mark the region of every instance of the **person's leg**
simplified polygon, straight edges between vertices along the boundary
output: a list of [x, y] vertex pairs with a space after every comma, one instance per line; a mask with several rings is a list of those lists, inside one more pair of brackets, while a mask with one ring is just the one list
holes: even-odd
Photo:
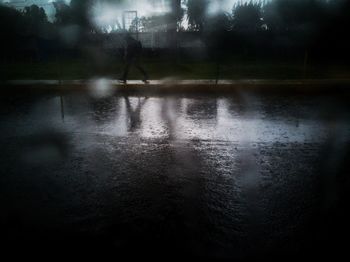
[[144, 77], [143, 81], [146, 81], [144, 82], [148, 81], [149, 78], [147, 73], [141, 65], [139, 59], [138, 59], [136, 60], [135, 61], [135, 67], [142, 73]]
[[129, 59], [128, 62], [127, 60], [124, 68], [124, 71], [121, 78], [119, 79], [121, 80], [125, 82], [126, 82], [130, 67], [131, 63], [131, 62]]

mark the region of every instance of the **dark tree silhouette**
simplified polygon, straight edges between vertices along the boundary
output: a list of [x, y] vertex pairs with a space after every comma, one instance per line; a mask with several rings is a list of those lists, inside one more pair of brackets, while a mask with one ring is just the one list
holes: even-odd
[[65, 1], [61, 0], [53, 3], [56, 11], [55, 18], [55, 23], [60, 26], [64, 26], [66, 25], [73, 24], [74, 20], [73, 19], [73, 13], [69, 5], [66, 4]]
[[181, 0], [171, 0], [171, 9], [169, 17], [170, 21], [169, 26], [170, 24], [170, 30], [178, 30], [180, 27], [181, 22], [183, 18], [184, 12], [184, 11], [181, 6]]
[[203, 30], [206, 18], [206, 14], [208, 6], [208, 0], [188, 0], [187, 5], [188, 10], [187, 11], [189, 25], [191, 30], [198, 31], [202, 32], [201, 31]]
[[248, 31], [254, 31], [260, 29], [262, 25], [262, 18], [261, 5], [262, 4], [258, 3], [249, 2], [249, 3], [240, 4], [236, 5], [233, 9], [233, 28], [236, 30], [243, 31], [241, 30]]
[[[142, 32], [157, 31], [163, 31], [171, 44], [168, 48], [174, 50], [179, 49], [182, 37], [186, 38], [186, 34], [201, 38], [209, 48], [210, 52], [216, 49], [223, 52], [247, 56], [254, 56], [262, 53], [266, 56], [273, 55], [282, 59], [285, 54], [303, 54], [307, 51], [310, 57], [315, 55], [319, 58], [336, 56], [343, 62], [350, 53], [348, 32], [350, 25], [350, 0], [287, 0], [255, 1], [237, 4], [232, 7], [232, 13], [220, 13], [216, 15], [207, 15], [210, 0], [172, 0], [170, 3], [171, 11], [160, 16], [154, 17], [145, 17], [138, 20]], [[91, 21], [91, 7], [97, 3], [117, 4], [128, 0], [72, 0], [68, 6], [64, 0], [56, 0], [54, 4], [56, 11], [56, 18], [53, 24], [49, 22], [43, 9], [36, 6], [28, 6], [22, 13], [4, 5], [0, 5], [0, 27], [2, 35], [7, 41], [1, 41], [2, 55], [8, 57], [13, 56], [20, 57], [21, 50], [31, 42], [39, 43], [37, 49], [42, 49], [42, 43], [48, 39], [63, 48], [74, 49], [75, 54], [87, 46], [91, 49], [101, 47], [98, 41], [92, 41], [92, 39], [101, 39], [107, 35], [107, 31], [99, 30]], [[187, 2], [187, 15], [189, 26], [187, 30], [192, 32], [178, 34], [184, 13], [181, 2]], [[75, 43], [71, 46], [66, 46], [64, 36], [68, 36], [69, 40]], [[53, 41], [49, 34], [60, 36], [62, 41]], [[181, 52], [175, 51], [176, 59]]]
[[75, 25], [87, 31], [93, 31], [93, 26], [90, 20], [90, 9], [94, 1], [92, 0], [71, 0], [69, 7], [64, 1], [59, 0], [54, 3], [54, 6], [56, 10], [56, 23], [59, 25]]
[[326, 2], [321, 0], [274, 0], [264, 6], [264, 20], [267, 24], [271, 30], [282, 31], [287, 31], [300, 30], [313, 25], [317, 26], [323, 19], [326, 8]]
[[25, 15], [23, 16], [27, 18], [31, 21], [36, 24], [45, 23], [49, 22], [48, 21], [47, 16], [44, 9], [42, 7], [40, 8], [36, 5], [32, 5], [28, 7], [25, 7], [23, 14]]
[[26, 26], [27, 30], [26, 34], [40, 36], [44, 33], [43, 31], [49, 26], [47, 16], [44, 9], [40, 8], [36, 5], [32, 5], [24, 8], [23, 15], [26, 22]]
[[0, 45], [2, 60], [10, 56], [10, 55], [14, 55], [16, 49], [20, 42], [19, 38], [22, 34], [22, 30], [26, 25], [25, 20], [21, 13], [14, 9], [4, 6], [0, 5], [0, 28], [3, 40], [4, 41], [0, 41]]
[[91, 0], [71, 0], [70, 6], [72, 10], [73, 14], [73, 19], [74, 23], [84, 28], [89, 29], [90, 29], [92, 25], [91, 25], [89, 17], [89, 9], [93, 3], [93, 1]]

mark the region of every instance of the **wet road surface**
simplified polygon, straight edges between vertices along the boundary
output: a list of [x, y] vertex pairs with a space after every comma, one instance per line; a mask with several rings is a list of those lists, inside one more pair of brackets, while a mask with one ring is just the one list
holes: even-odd
[[262, 95], [243, 93], [222, 96], [126, 96], [114, 94], [99, 98], [83, 93], [65, 93], [61, 94], [46, 94], [2, 96], [0, 117], [1, 173], [0, 179], [1, 229], [5, 247], [18, 250], [40, 246], [53, 251], [61, 250], [114, 252], [115, 257], [155, 255], [245, 259], [250, 258], [309, 255], [316, 250], [321, 253], [342, 252], [344, 243], [337, 239], [347, 232], [347, 209], [350, 133], [350, 107], [345, 98], [332, 96], [302, 96]]

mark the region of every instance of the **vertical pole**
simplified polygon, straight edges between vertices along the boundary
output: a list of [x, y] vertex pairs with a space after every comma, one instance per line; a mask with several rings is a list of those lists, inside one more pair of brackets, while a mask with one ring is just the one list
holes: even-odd
[[61, 112], [61, 116], [63, 123], [64, 121], [64, 116], [65, 118], [64, 109], [64, 104], [63, 97], [64, 96], [60, 95], [60, 100]]
[[123, 30], [125, 30], [125, 11], [124, 11], [122, 16]]
[[219, 80], [220, 74], [220, 57], [219, 53], [220, 51], [218, 49], [218, 45], [216, 45], [216, 83], [217, 85]]
[[62, 83], [62, 68], [61, 64], [62, 54], [61, 46], [59, 46], [58, 52], [58, 56], [56, 58], [57, 65], [58, 69], [57, 68], [58, 72], [58, 81], [59, 87]]
[[138, 41], [139, 39], [139, 26], [138, 15], [137, 11], [135, 11], [136, 13], [136, 37]]
[[1, 78], [0, 79], [1, 81], [5, 81], [7, 80], [8, 68], [8, 67], [4, 65], [7, 65], [6, 60], [5, 54], [5, 50], [2, 50], [1, 69], [4, 68], [4, 70]]
[[60, 59], [58, 59], [58, 64], [59, 78], [59, 84], [61, 87], [62, 81], [62, 68]]
[[217, 58], [216, 69], [216, 84], [218, 84], [220, 71], [220, 66], [219, 61]]
[[308, 59], [308, 52], [309, 51], [305, 50], [304, 57], [303, 72], [303, 73], [304, 78], [306, 78], [307, 67]]

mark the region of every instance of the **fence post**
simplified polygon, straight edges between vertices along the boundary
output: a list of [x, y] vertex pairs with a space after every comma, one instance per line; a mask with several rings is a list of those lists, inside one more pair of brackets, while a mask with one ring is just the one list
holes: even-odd
[[220, 57], [221, 59], [220, 50], [219, 52], [217, 45], [216, 47], [216, 52], [215, 50], [216, 54], [216, 84], [218, 84], [220, 76], [220, 62], [221, 64]]
[[60, 95], [60, 100], [61, 112], [61, 116], [63, 123], [64, 121], [64, 116], [65, 118], [64, 109], [64, 104], [63, 97], [64, 96]]
[[306, 48], [304, 55], [303, 71], [303, 77], [306, 78], [307, 67], [308, 59], [308, 52]]
[[58, 81], [60, 87], [62, 83], [62, 63], [61, 65], [63, 55], [62, 54], [62, 50], [60, 46], [58, 53], [60, 55], [57, 58], [58, 74]]

